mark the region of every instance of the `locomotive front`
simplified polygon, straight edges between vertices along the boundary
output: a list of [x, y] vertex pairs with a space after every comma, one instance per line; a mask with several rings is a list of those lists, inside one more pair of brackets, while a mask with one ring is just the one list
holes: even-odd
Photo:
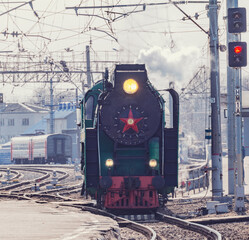
[[[88, 193], [94, 195], [102, 206], [109, 209], [154, 209], [159, 207], [159, 193], [162, 198], [166, 198], [167, 194], [173, 186], [166, 185], [165, 173], [165, 140], [164, 101], [148, 80], [147, 73], [144, 65], [117, 65], [113, 77], [113, 87], [106, 83], [104, 85], [103, 93], [99, 94], [96, 106], [95, 124], [85, 132], [85, 152], [84, 157], [86, 189]], [[96, 150], [95, 155], [92, 149]]]

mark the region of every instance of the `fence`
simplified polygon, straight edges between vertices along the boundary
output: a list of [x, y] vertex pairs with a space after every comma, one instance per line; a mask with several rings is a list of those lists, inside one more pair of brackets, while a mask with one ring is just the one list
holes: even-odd
[[206, 159], [202, 161], [199, 160], [201, 159], [191, 159], [197, 162], [199, 163], [197, 164], [188, 166], [188, 168], [186, 169], [179, 170], [179, 184], [177, 192], [181, 193], [183, 197], [184, 193], [189, 193], [192, 189], [194, 194], [201, 192], [201, 188], [203, 190], [208, 189], [209, 185], [209, 173], [207, 169], [210, 158], [210, 152], [211, 148], [210, 145], [207, 145], [206, 150]]

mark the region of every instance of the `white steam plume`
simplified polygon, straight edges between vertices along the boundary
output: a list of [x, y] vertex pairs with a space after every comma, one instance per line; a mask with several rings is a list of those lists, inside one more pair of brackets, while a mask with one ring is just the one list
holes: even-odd
[[147, 50], [141, 50], [137, 59], [137, 63], [144, 63], [151, 76], [151, 75], [155, 76], [155, 74], [162, 79], [170, 81], [174, 81], [180, 83], [187, 82], [193, 77], [193, 73], [200, 64], [199, 62], [200, 60], [199, 55], [200, 57], [200, 49], [193, 47], [187, 47], [180, 50], [172, 53], [170, 49], [166, 49], [156, 46], [155, 46]]

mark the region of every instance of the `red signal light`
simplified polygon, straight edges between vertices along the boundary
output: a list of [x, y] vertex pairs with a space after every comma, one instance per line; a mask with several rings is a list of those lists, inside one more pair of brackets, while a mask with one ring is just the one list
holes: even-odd
[[234, 51], [237, 55], [238, 54], [242, 52], [242, 46], [236, 46], [234, 47]]
[[243, 67], [247, 66], [247, 43], [245, 42], [229, 42], [228, 49], [229, 47], [229, 67], [235, 67], [233, 68]]

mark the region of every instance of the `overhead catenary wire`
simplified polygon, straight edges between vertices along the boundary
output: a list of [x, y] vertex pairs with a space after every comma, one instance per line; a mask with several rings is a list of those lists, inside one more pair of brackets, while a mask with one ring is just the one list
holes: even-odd
[[[91, 41], [93, 47], [96, 51], [100, 50], [96, 46], [98, 42], [103, 40], [114, 46], [118, 50], [120, 55], [129, 54], [131, 60], [137, 59], [138, 52], [133, 50], [138, 47], [145, 48], [150, 48], [156, 43], [152, 37], [145, 37], [147, 33], [156, 33], [161, 35], [160, 38], [164, 40], [164, 35], [169, 36], [175, 34], [183, 33], [190, 34], [194, 32], [199, 32], [200, 30], [193, 27], [189, 21], [183, 21], [178, 16], [175, 20], [171, 18], [171, 23], [183, 23], [177, 28], [173, 27], [170, 32], [160, 31], [154, 31], [150, 29], [158, 26], [163, 25], [163, 21], [167, 21], [167, 19], [161, 16], [157, 16], [152, 12], [146, 11], [145, 16], [152, 18], [151, 25], [146, 22], [142, 25], [137, 24], [136, 19], [141, 14], [135, 14], [126, 19], [118, 19], [111, 24], [110, 29], [106, 22], [100, 21], [93, 17], [87, 17], [83, 22], [81, 18], [75, 22], [79, 23], [72, 28], [68, 28], [65, 22], [51, 21], [52, 17], [62, 19], [68, 17], [73, 17], [75, 14], [62, 8], [63, 4], [59, 7], [59, 2], [55, 0], [50, 1], [49, 4], [44, 6], [44, 8], [37, 7], [36, 2], [42, 2], [38, 0], [34, 3], [34, 8], [37, 12], [40, 18], [40, 20], [35, 17], [31, 8], [22, 8], [21, 11], [14, 11], [6, 15], [6, 16], [14, 18], [15, 21], [21, 19], [20, 16], [30, 20], [27, 26], [19, 25], [25, 34], [29, 33], [34, 35], [51, 36], [51, 42], [46, 43], [46, 39], [40, 40], [35, 37], [24, 36], [20, 35], [20, 41], [30, 54], [33, 53], [37, 56], [51, 55], [55, 55], [66, 48], [70, 48], [74, 51], [84, 50], [84, 46]], [[129, 35], [126, 33], [136, 33], [138, 41], [131, 41], [129, 46], [122, 41], [116, 42], [113, 38], [109, 37], [103, 33], [91, 30], [88, 28], [82, 31], [88, 23], [91, 28], [95, 27], [108, 32], [112, 34], [111, 28], [114, 34], [113, 36], [119, 39], [121, 35]], [[14, 51], [18, 54], [18, 49], [15, 42], [17, 40], [9, 38], [7, 43], [13, 42], [8, 46], [12, 46]], [[106, 16], [106, 7], [105, 9], [96, 10], [86, 10]], [[81, 1], [77, 6], [82, 6], [92, 3], [89, 1]], [[129, 12], [131, 10], [127, 8], [119, 8], [121, 13]], [[101, 5], [107, 4], [111, 1], [102, 1]], [[120, 5], [122, 1], [115, 2], [115, 6]], [[31, 40], [37, 47], [33, 47], [30, 43]], [[2, 46], [8, 48], [5, 42]], [[173, 4], [166, 4], [167, 8]], [[94, 1], [95, 5], [97, 5], [98, 1]], [[75, 55], [79, 58], [80, 54]], [[25, 14], [20, 14], [21, 12], [25, 12]], [[56, 46], [55, 51], [54, 50], [53, 46]], [[157, 20], [161, 18], [161, 22]], [[140, 1], [141, 5], [144, 2]], [[182, 29], [187, 27], [187, 30]], [[199, 20], [206, 20], [204, 18]], [[110, 10], [115, 10], [111, 8]]]
[[[69, 37], [77, 36], [77, 34], [73, 35], [67, 37], [65, 37], [58, 39], [58, 38], [54, 41], [63, 40], [64, 40], [68, 38], [69, 39], [71, 38]], [[39, 13], [39, 15], [40, 15], [40, 14]], [[42, 16], [41, 15], [41, 17], [42, 17]], [[71, 29], [70, 28], [70, 30], [71, 30]]]

